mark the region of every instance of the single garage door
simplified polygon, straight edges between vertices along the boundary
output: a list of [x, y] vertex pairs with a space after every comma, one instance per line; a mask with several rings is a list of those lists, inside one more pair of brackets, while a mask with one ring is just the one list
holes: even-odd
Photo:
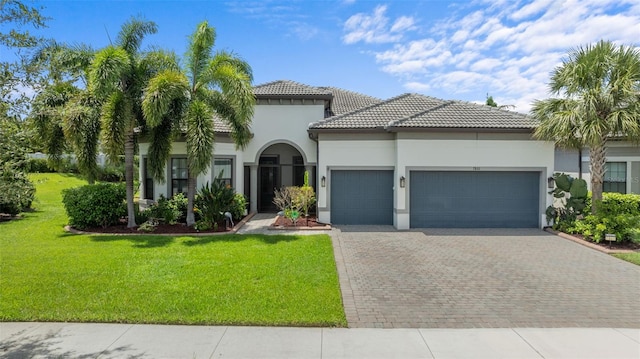
[[412, 228], [538, 228], [539, 216], [539, 208], [540, 172], [471, 172], [415, 171], [410, 173], [410, 224]]
[[335, 224], [382, 224], [389, 225], [393, 223], [393, 171], [381, 170], [331, 170], [330, 190], [331, 222]]

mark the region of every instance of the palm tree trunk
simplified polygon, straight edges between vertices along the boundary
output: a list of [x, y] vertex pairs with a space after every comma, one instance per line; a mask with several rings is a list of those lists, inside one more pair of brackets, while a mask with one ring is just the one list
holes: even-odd
[[191, 175], [191, 171], [188, 171], [188, 179], [187, 186], [188, 184], [187, 197], [188, 201], [187, 206], [187, 215], [186, 220], [187, 226], [193, 226], [195, 223], [195, 217], [193, 209], [194, 209], [194, 203], [196, 187], [197, 177]]
[[602, 201], [603, 184], [603, 180], [605, 172], [606, 157], [605, 148], [606, 139], [603, 139], [599, 145], [591, 146], [590, 151], [591, 179], [592, 201], [592, 213], [595, 214], [598, 212], [598, 201]]
[[125, 175], [126, 191], [127, 209], [128, 221], [127, 228], [133, 228], [137, 226], [135, 218], [134, 197], [134, 182], [133, 175], [134, 149], [135, 143], [134, 134], [131, 132], [126, 135], [124, 150], [125, 150]]

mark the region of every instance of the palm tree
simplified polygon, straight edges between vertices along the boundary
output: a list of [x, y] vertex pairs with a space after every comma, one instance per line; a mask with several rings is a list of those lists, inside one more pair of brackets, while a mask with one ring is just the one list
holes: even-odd
[[171, 62], [171, 56], [158, 51], [140, 53], [141, 42], [146, 35], [156, 33], [158, 27], [153, 22], [132, 18], [122, 26], [115, 45], [111, 45], [97, 52], [91, 65], [89, 80], [89, 88], [103, 104], [101, 116], [103, 133], [102, 140], [105, 152], [111, 161], [118, 161], [120, 155], [124, 153], [126, 190], [128, 221], [128, 228], [135, 227], [134, 190], [133, 172], [134, 166], [134, 156], [137, 144], [136, 139], [144, 125], [141, 107], [141, 102], [143, 90], [150, 78]]
[[[214, 143], [214, 117], [224, 120], [231, 128], [231, 136], [238, 148], [245, 148], [251, 136], [249, 129], [255, 102], [252, 90], [252, 70], [247, 63], [232, 53], [221, 51], [212, 54], [216, 36], [215, 29], [209, 25], [207, 21], [202, 21], [190, 38], [185, 71], [168, 70], [160, 73], [150, 81], [145, 93], [143, 103], [143, 112], [152, 134], [159, 131], [170, 132], [171, 128], [183, 132], [186, 140], [188, 169], [187, 210], [187, 224], [192, 226], [195, 222], [193, 207], [196, 189], [196, 177], [210, 167]], [[149, 154], [151, 171], [156, 179], [164, 180], [163, 169], [170, 152], [170, 142], [157, 141], [162, 135], [151, 139]]]
[[562, 97], [533, 102], [532, 115], [541, 122], [533, 134], [539, 139], [554, 141], [558, 146], [570, 148], [590, 147], [591, 187], [595, 213], [597, 211], [598, 200], [602, 200], [603, 180], [605, 172], [606, 156], [605, 147], [608, 140], [613, 137], [621, 137], [633, 141], [640, 141], [640, 53], [639, 49], [631, 46], [617, 46], [608, 41], [601, 41], [594, 45], [588, 45], [571, 51], [562, 64], [553, 71], [549, 85], [551, 93]]
[[[87, 89], [89, 66], [95, 52], [89, 47], [84, 45], [70, 46], [51, 41], [47, 43], [37, 51], [31, 63], [45, 65], [51, 83], [46, 85], [43, 90], [35, 99], [30, 118], [37, 130], [38, 139], [48, 155], [50, 162], [56, 167], [60, 166], [63, 153], [69, 150], [74, 150], [80, 172], [85, 175], [90, 184], [95, 181], [98, 168], [96, 161], [100, 130], [99, 102]], [[77, 86], [79, 82], [81, 87]]]

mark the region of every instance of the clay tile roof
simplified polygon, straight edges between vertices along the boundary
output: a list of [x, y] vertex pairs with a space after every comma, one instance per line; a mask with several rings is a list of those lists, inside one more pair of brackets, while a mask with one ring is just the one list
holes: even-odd
[[329, 91], [333, 94], [333, 99], [331, 103], [331, 108], [326, 112], [326, 117], [329, 117], [344, 114], [371, 105], [381, 102], [383, 101], [381, 99], [355, 92], [333, 87], [318, 87], [321, 89]]
[[286, 80], [279, 80], [255, 86], [253, 91], [257, 98], [289, 98], [293, 97], [298, 98], [310, 98], [331, 99], [331, 92], [320, 88], [306, 85], [292, 81]]
[[310, 129], [369, 129], [384, 128], [391, 122], [400, 120], [406, 118], [430, 108], [443, 104], [443, 100], [416, 94], [404, 94], [384, 101], [377, 103], [343, 114], [327, 118], [323, 121], [317, 122], [310, 125]]
[[401, 120], [391, 123], [389, 128], [482, 128], [505, 129], [531, 129], [537, 127], [537, 121], [531, 117], [520, 113], [504, 110], [488, 106], [459, 101], [449, 101], [439, 106], [435, 107]]

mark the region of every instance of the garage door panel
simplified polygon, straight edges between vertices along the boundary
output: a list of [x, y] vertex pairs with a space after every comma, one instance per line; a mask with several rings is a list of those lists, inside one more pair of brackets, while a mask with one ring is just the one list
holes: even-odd
[[336, 224], [393, 224], [393, 171], [379, 170], [333, 170], [331, 174], [331, 223]]
[[538, 172], [468, 172], [417, 171], [411, 172], [410, 205], [410, 215], [411, 227], [418, 228], [450, 227], [457, 228], [492, 228], [505, 227], [510, 228], [537, 227], [539, 218], [539, 180], [540, 176]]

